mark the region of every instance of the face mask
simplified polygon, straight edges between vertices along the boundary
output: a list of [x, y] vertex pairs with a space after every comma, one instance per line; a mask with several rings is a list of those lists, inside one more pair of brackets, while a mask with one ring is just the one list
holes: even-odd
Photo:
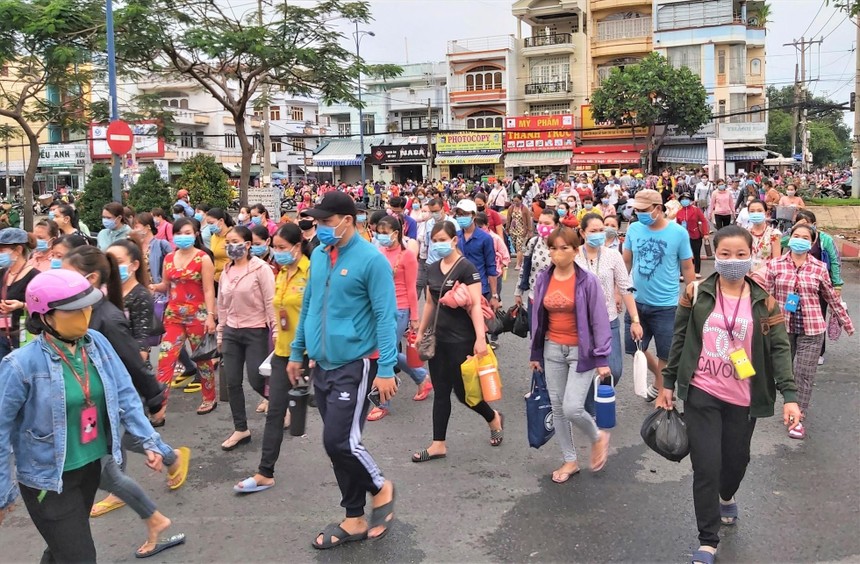
[[194, 217], [198, 222], [202, 222], [204, 218], [204, 214], [202, 213], [195, 213]]
[[611, 240], [616, 238], [618, 234], [618, 232], [616, 228], [609, 227], [605, 227], [605, 232], [606, 238]]
[[207, 226], [209, 230], [209, 232], [213, 234], [217, 234], [221, 232], [221, 227], [217, 224], [208, 224]]
[[376, 238], [378, 242], [381, 246], [387, 247], [391, 246], [392, 242], [391, 235], [389, 234], [376, 234]]
[[160, 225], [162, 220], [158, 218], [154, 217], [153, 220], [154, 225], [157, 227]]
[[609, 199], [605, 198], [604, 198], [600, 200], [602, 201], [601, 202], [604, 206], [609, 205], [610, 201]]
[[246, 248], [245, 243], [234, 243], [232, 244], [226, 244], [226, 250], [227, 254], [230, 259], [235, 260], [239, 259], [245, 256], [247, 252]]
[[452, 254], [453, 250], [452, 244], [448, 242], [443, 241], [441, 242], [432, 242], [431, 248], [437, 256], [444, 258]]
[[119, 274], [122, 282], [126, 282], [129, 279], [130, 275], [129, 268], [128, 270], [128, 265], [122, 264], [118, 266]]
[[420, 204], [418, 203], [413, 203], [412, 205], [412, 209], [415, 210], [419, 210], [420, 208]]
[[265, 255], [268, 249], [268, 245], [251, 245], [251, 255], [259, 257]]
[[442, 220], [443, 217], [442, 212], [433, 212], [432, 211], [431, 216], [435, 221], [439, 221]]
[[606, 233], [602, 232], [598, 233], [594, 233], [586, 235], [586, 241], [588, 245], [594, 248], [602, 247], [605, 243], [606, 239]]
[[48, 242], [47, 240], [39, 239], [37, 239], [36, 246], [36, 251], [42, 252], [47, 251], [49, 247]]
[[718, 190], [723, 191], [727, 189], [727, 186], [725, 185], [718, 185]]
[[189, 248], [194, 245], [195, 239], [195, 235], [180, 234], [178, 235], [174, 235], [173, 239], [176, 246], [181, 249], [185, 249]]
[[184, 217], [184, 215], [182, 214], [173, 214], [173, 216], [174, 220], [178, 220]]
[[12, 263], [11, 257], [9, 253], [0, 253], [0, 268], [8, 268]]
[[244, 222], [247, 218], [246, 214], [238, 214], [237, 219], [240, 222]]
[[543, 225], [537, 225], [537, 231], [540, 237], [544, 239], [548, 238], [550, 234], [551, 234], [553, 230], [553, 226]]
[[76, 315], [66, 315], [60, 322], [54, 315], [52, 326], [55, 332], [64, 340], [71, 342], [76, 341], [86, 335], [90, 320], [92, 311], [91, 307], [86, 308], [72, 313]]
[[691, 202], [691, 200], [687, 199], [682, 199], [683, 200], [680, 200], [681, 205], [686, 208], [686, 207], [690, 206]]
[[793, 237], [789, 240], [788, 247], [794, 252], [798, 254], [802, 254], [807, 253], [811, 248], [812, 244], [809, 240]]
[[50, 220], [54, 220], [56, 215], [54, 211], [49, 211], [48, 214], [48, 219]]
[[50, 264], [51, 269], [58, 269], [62, 268], [62, 259], [56, 258], [52, 258]]
[[251, 223], [255, 225], [260, 225], [262, 222], [262, 216], [252, 216], [251, 219]]
[[560, 210], [557, 210], [559, 217], [565, 217], [567, 214], [567, 210], [562, 209], [558, 209]]
[[287, 266], [293, 264], [296, 260], [292, 252], [286, 251], [274, 251], [273, 255], [276, 263], [282, 266]]
[[593, 208], [593, 204], [591, 203], [585, 203], [584, 205], [584, 209], [589, 210], [590, 210]]
[[787, 196], [792, 197], [797, 193], [793, 190], [790, 190], [786, 192]]
[[114, 230], [116, 227], [116, 220], [114, 219], [102, 218], [103, 226], [105, 229]]
[[749, 221], [754, 224], [762, 224], [765, 220], [765, 212], [749, 212]]
[[725, 259], [715, 258], [714, 266], [717, 273], [723, 278], [729, 281], [736, 281], [742, 279], [750, 270], [752, 263], [752, 257], [745, 259]]
[[480, 212], [484, 212], [486, 208], [486, 206], [477, 206], [477, 211]]
[[356, 218], [357, 223], [366, 223], [367, 221], [367, 215], [357, 215]]
[[471, 226], [473, 222], [473, 218], [470, 216], [463, 217], [457, 217], [456, 220], [457, 224], [463, 229], [465, 229]]
[[333, 227], [324, 225], [317, 225], [317, 235], [321, 243], [325, 246], [329, 246], [334, 245], [342, 239], [343, 235], [337, 235], [336, 232], [338, 228], [342, 225], [346, 218], [344, 217], [338, 225]]
[[637, 215], [638, 220], [644, 225], [649, 226], [655, 223], [655, 219], [652, 214], [654, 213], [652, 212], [648, 213], [638, 214]]
[[306, 231], [314, 227], [314, 225], [313, 220], [300, 220], [299, 222], [299, 226], [302, 231]]

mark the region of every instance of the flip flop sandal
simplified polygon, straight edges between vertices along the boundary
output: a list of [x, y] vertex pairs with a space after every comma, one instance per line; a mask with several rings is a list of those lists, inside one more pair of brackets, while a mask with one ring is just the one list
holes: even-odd
[[183, 389], [183, 393], [194, 393], [202, 391], [202, 383], [198, 382], [193, 382], [186, 385]]
[[[591, 461], [592, 465], [591, 471], [594, 473], [598, 472], [604, 468], [608, 459], [610, 434], [606, 431], [601, 431], [601, 437], [595, 445], [592, 445], [592, 457]], [[602, 453], [600, 457], [595, 458], [595, 455], [598, 454], [598, 448], [602, 448]], [[601, 444], [604, 436], [605, 438], [605, 445]]]
[[258, 405], [256, 409], [256, 413], [266, 413], [268, 409], [268, 400], [262, 400]]
[[153, 556], [173, 547], [184, 544], [186, 538], [184, 533], [180, 533], [164, 539], [160, 539], [152, 550], [144, 553], [136, 551], [134, 556], [137, 558], [145, 558]]
[[720, 503], [721, 523], [726, 526], [734, 526], [738, 519], [738, 507], [737, 503], [727, 504]]
[[[242, 481], [240, 484], [233, 486], [233, 491], [240, 494], [247, 494], [267, 490], [274, 486], [274, 484], [258, 484], [252, 476]], [[334, 535], [337, 536], [340, 538], [340, 535]]]
[[580, 473], [580, 469], [578, 467], [575, 471], [571, 472], [560, 472], [558, 477], [563, 477], [563, 479], [556, 480], [555, 477], [551, 478], [554, 483], [559, 484], [563, 484], [570, 480], [574, 476]]
[[431, 455], [427, 449], [421, 451], [414, 454], [411, 459], [413, 463], [421, 463], [434, 460], [446, 458], [447, 454], [441, 454]]
[[714, 564], [715, 560], [715, 554], [704, 550], [696, 550], [691, 556], [690, 564], [695, 564], [699, 563], [706, 564]]
[[[324, 528], [320, 533], [323, 537], [322, 543], [318, 544], [315, 539], [311, 544], [313, 548], [320, 550], [326, 550], [346, 543], [367, 540], [367, 532], [351, 535], [338, 524], [332, 523]], [[337, 537], [337, 540], [332, 541], [332, 537]]]
[[379, 507], [373, 509], [370, 518], [368, 528], [368, 532], [373, 529], [379, 527], [384, 527], [383, 532], [371, 539], [376, 540], [380, 539], [388, 533], [394, 521], [394, 510], [396, 498], [396, 490], [392, 483], [392, 497], [389, 502]]
[[169, 490], [175, 490], [181, 487], [186, 481], [190, 464], [191, 450], [187, 447], [180, 447], [179, 466], [178, 470], [172, 474], [168, 473], [168, 480], [172, 481], [178, 478], [180, 479], [172, 485], [168, 484]]
[[180, 388], [184, 386], [186, 382], [192, 376], [176, 376], [169, 386], [173, 389]]
[[151, 426], [154, 428], [159, 428], [165, 426], [166, 422], [166, 418], [163, 418], [159, 420], [150, 420]]
[[228, 452], [234, 450], [240, 446], [247, 444], [251, 442], [251, 434], [238, 440], [232, 444], [228, 444], [222, 443], [221, 447], [222, 451]]
[[498, 430], [490, 430], [490, 442], [491, 446], [496, 447], [501, 445], [503, 441], [504, 437], [504, 414], [499, 413], [501, 428]]
[[123, 501], [111, 502], [100, 501], [100, 502], [95, 503], [91, 509], [90, 516], [92, 518], [97, 518], [117, 509], [124, 507], [127, 503]]
[[218, 402], [214, 402], [209, 406], [207, 410], [204, 405], [201, 405], [196, 412], [199, 415], [204, 415], [210, 413], [216, 409], [218, 404], [216, 403]]

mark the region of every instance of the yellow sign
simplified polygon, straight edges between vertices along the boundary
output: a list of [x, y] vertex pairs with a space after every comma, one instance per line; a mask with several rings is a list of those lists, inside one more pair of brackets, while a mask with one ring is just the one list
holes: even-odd
[[441, 133], [437, 135], [436, 148], [436, 153], [453, 153], [502, 151], [502, 132], [466, 132], [452, 133]]
[[[581, 105], [581, 124], [582, 130], [580, 134], [582, 139], [597, 139], [620, 138], [632, 137], [631, 128], [616, 127], [610, 122], [596, 122], [593, 117], [592, 110], [590, 105]], [[645, 137], [648, 132], [648, 127], [637, 127], [635, 130], [635, 136], [640, 137]]]
[[437, 155], [434, 162], [438, 165], [455, 165], [478, 164], [489, 164], [498, 163], [501, 157], [501, 153], [497, 153], [492, 155], [487, 154], [483, 155], [469, 155], [451, 156]]

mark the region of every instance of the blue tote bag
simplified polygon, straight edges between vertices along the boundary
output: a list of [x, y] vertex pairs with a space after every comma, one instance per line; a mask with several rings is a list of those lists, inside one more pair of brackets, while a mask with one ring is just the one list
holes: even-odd
[[543, 372], [533, 370], [531, 391], [525, 397], [527, 420], [527, 428], [529, 445], [533, 448], [539, 448], [545, 444], [551, 439], [555, 432], [550, 401]]

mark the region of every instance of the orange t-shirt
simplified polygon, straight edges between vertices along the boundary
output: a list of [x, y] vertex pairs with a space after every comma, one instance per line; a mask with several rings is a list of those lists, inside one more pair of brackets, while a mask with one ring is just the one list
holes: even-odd
[[576, 275], [574, 274], [569, 280], [559, 281], [551, 276], [543, 302], [548, 314], [548, 326], [546, 338], [558, 344], [572, 346], [578, 345], [578, 339], [575, 310], [575, 289]]

